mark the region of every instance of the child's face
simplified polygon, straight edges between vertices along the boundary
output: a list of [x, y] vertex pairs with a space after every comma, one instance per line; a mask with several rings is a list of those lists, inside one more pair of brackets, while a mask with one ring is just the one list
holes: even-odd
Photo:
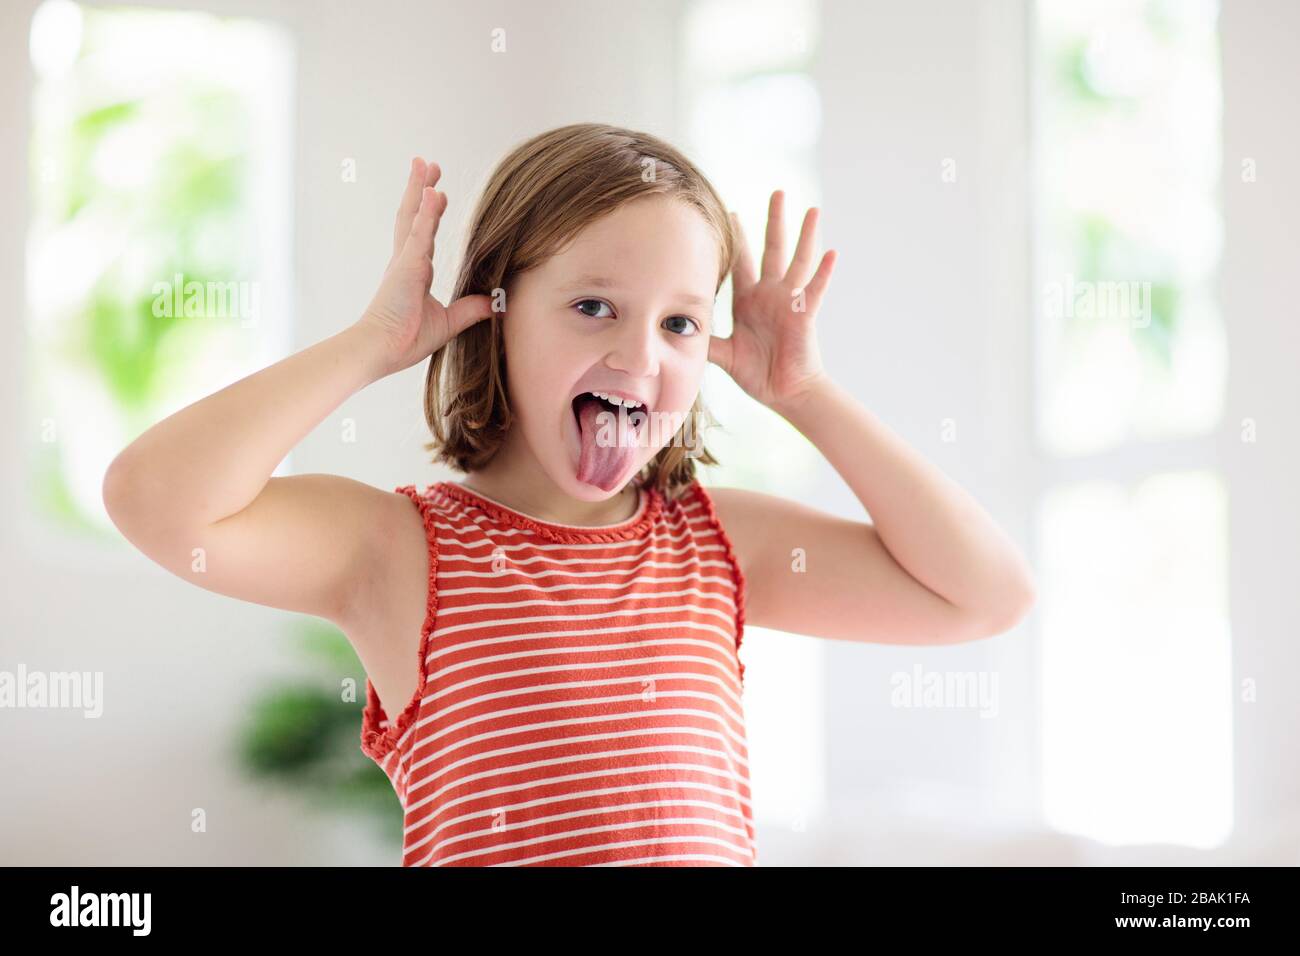
[[[637, 199], [584, 228], [563, 251], [515, 279], [505, 305], [504, 337], [507, 361], [507, 389], [516, 424], [507, 440], [515, 455], [526, 451], [557, 486], [580, 500], [603, 500], [622, 489], [673, 436], [696, 399], [707, 364], [720, 254], [718, 240], [698, 210], [659, 195]], [[642, 401], [644, 415], [622, 415], [628, 424], [641, 420], [635, 432], [619, 434], [619, 415], [594, 405], [586, 408], [587, 438], [574, 405], [575, 396], [590, 391], [619, 392]], [[590, 431], [597, 414], [605, 429], [602, 447], [596, 448]]]

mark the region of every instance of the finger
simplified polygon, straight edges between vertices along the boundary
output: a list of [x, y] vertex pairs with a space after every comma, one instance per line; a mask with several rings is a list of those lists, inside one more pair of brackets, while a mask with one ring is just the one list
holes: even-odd
[[427, 165], [424, 181], [424, 186], [436, 186], [441, 176], [441, 168], [436, 162], [432, 162]]
[[403, 258], [413, 262], [420, 258], [431, 260], [434, 247], [434, 238], [442, 212], [445, 208], [445, 194], [440, 194], [431, 187], [423, 187], [420, 205], [413, 220], [401, 253]]
[[495, 314], [492, 308], [493, 301], [491, 297], [486, 295], [468, 295], [454, 301], [447, 309], [449, 324], [453, 337], [478, 322], [491, 317]]
[[437, 163], [426, 164], [422, 158], [416, 157], [412, 162], [407, 184], [398, 212], [394, 229], [394, 257], [400, 254], [414, 219], [419, 209], [422, 195], [422, 187], [435, 185], [440, 178], [441, 170]]
[[807, 314], [815, 314], [819, 308], [828, 286], [837, 257], [836, 250], [828, 250], [823, 257], [816, 272], [804, 288], [806, 310]]
[[784, 198], [783, 191], [778, 190], [773, 192], [769, 202], [768, 216], [760, 278], [779, 278], [781, 264], [784, 258], [783, 206]]
[[419, 206], [421, 197], [421, 185], [427, 173], [422, 159], [415, 157], [411, 162], [406, 185], [396, 216], [394, 226], [394, 257], [400, 254]]
[[749, 244], [744, 235], [739, 216], [733, 211], [730, 216], [739, 250], [739, 254], [733, 272], [733, 296], [741, 294], [750, 288], [757, 280], [755, 266]]
[[816, 233], [819, 217], [819, 210], [815, 207], [808, 210], [804, 218], [795, 253], [791, 261], [784, 280], [795, 287], [804, 287], [811, 270], [815, 248]]
[[710, 336], [708, 351], [708, 360], [717, 365], [730, 375], [733, 352], [733, 340], [729, 337]]

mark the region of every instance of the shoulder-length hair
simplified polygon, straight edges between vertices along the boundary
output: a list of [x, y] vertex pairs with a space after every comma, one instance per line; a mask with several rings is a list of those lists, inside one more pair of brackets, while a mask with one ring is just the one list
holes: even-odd
[[[581, 123], [556, 128], [532, 137], [514, 148], [495, 168], [473, 212], [452, 300], [471, 294], [493, 295], [509, 289], [513, 278], [541, 264], [590, 223], [639, 197], [654, 195], [673, 197], [698, 210], [717, 236], [721, 253], [716, 293], [736, 264], [740, 249], [723, 201], [702, 173], [677, 149], [653, 135], [605, 124]], [[475, 323], [431, 355], [425, 382], [425, 417], [435, 439], [425, 445], [437, 461], [467, 473], [484, 467], [499, 449], [514, 419], [505, 391], [506, 359], [501, 324], [493, 318]], [[671, 499], [695, 478], [694, 457], [706, 465], [718, 463], [699, 438], [701, 421], [717, 424], [697, 396], [680, 430], [636, 475], [638, 485], [656, 487]], [[694, 430], [689, 442], [682, 439], [687, 427]]]

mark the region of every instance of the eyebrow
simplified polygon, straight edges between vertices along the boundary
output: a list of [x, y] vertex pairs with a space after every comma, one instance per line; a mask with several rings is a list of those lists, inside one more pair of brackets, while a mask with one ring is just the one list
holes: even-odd
[[[598, 275], [581, 276], [562, 286], [560, 291], [577, 291], [578, 289], [595, 287], [609, 289], [614, 289], [618, 287], [614, 280]], [[677, 293], [676, 297], [678, 301], [710, 308], [715, 303], [715, 297], [708, 298], [684, 291]]]

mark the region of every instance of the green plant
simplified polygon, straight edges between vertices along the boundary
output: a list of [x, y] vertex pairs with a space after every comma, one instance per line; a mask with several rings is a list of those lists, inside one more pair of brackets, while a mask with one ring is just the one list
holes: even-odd
[[305, 619], [295, 627], [300, 646], [313, 665], [302, 677], [263, 688], [251, 703], [248, 720], [239, 733], [238, 752], [241, 768], [253, 779], [272, 786], [290, 789], [304, 797], [312, 806], [332, 812], [359, 815], [372, 821], [380, 837], [400, 846], [403, 824], [401, 809], [388, 777], [360, 748], [361, 713], [365, 702], [365, 672], [344, 634], [319, 619]]

